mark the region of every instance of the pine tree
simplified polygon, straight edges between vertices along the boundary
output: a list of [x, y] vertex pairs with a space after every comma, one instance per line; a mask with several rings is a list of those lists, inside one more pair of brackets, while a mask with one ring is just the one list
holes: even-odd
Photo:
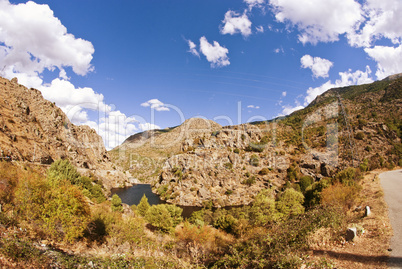
[[149, 205], [148, 200], [145, 194], [144, 194], [137, 207], [137, 209], [138, 213], [142, 216], [145, 216], [147, 212], [150, 207], [150, 203]]

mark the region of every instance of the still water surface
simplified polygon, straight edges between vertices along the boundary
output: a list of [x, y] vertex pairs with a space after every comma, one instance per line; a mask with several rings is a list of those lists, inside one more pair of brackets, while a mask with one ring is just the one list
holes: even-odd
[[[121, 199], [123, 203], [130, 205], [138, 205], [140, 201], [144, 194], [145, 194], [148, 199], [149, 205], [155, 205], [165, 203], [165, 201], [161, 200], [158, 195], [153, 193], [149, 184], [138, 184], [131, 187], [122, 189], [112, 189], [110, 194], [117, 194]], [[193, 212], [203, 209], [201, 207], [189, 206], [180, 206], [183, 210], [182, 217], [186, 218], [190, 217]]]

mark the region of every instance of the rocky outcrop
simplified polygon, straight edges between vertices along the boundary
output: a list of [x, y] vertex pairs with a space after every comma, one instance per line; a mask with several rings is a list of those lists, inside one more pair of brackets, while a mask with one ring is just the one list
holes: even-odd
[[8, 160], [30, 162], [44, 165], [48, 165], [58, 159], [68, 159], [85, 173], [91, 172], [101, 178], [107, 188], [124, 186], [128, 178], [111, 163], [101, 137], [94, 130], [87, 126], [77, 126], [71, 123], [63, 111], [53, 103], [44, 99], [39, 91], [35, 89], [29, 89], [19, 84], [16, 78], [11, 81], [0, 77], [0, 158]]

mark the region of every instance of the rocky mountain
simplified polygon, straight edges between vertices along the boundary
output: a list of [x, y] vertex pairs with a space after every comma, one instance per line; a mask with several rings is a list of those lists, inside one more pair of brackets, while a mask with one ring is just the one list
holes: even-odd
[[6, 160], [29, 162], [46, 166], [58, 159], [68, 159], [84, 173], [92, 173], [102, 179], [106, 188], [119, 187], [129, 183], [127, 177], [111, 163], [101, 137], [94, 130], [87, 126], [77, 126], [71, 123], [63, 111], [53, 103], [44, 99], [39, 91], [33, 88], [29, 89], [19, 84], [16, 78], [10, 81], [0, 77], [0, 158]]
[[212, 203], [215, 207], [224, 206], [250, 204], [261, 189], [269, 187], [279, 189], [306, 176], [318, 181], [325, 177], [331, 177], [338, 171], [348, 167], [357, 167], [362, 170], [388, 166], [402, 165], [402, 148], [401, 144], [402, 124], [402, 75], [395, 75], [371, 84], [332, 89], [317, 97], [309, 106], [286, 117], [266, 122], [257, 122], [235, 126], [223, 127], [212, 121], [194, 118], [186, 121], [180, 126], [163, 130], [154, 130], [134, 135], [110, 153], [113, 161], [120, 164], [134, 176], [153, 185], [153, 190], [168, 202], [180, 205], [202, 206], [206, 203]]

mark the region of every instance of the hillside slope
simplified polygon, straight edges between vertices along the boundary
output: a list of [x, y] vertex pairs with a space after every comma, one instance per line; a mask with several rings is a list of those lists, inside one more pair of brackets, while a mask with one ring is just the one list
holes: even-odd
[[[304, 175], [318, 181], [325, 177], [331, 177], [338, 171], [350, 166], [359, 167], [364, 170], [397, 165], [401, 163], [402, 103], [402, 78], [396, 75], [382, 81], [378, 81], [371, 84], [332, 89], [318, 97], [306, 108], [296, 112], [287, 117], [270, 121], [223, 127], [203, 119], [192, 119], [173, 129], [157, 130], [135, 135], [110, 153], [115, 163], [120, 163], [135, 176], [153, 184], [155, 192], [170, 203], [201, 206], [206, 203], [211, 203], [215, 206], [223, 206], [249, 204], [261, 189], [269, 187], [280, 189], [285, 184], [299, 181]], [[198, 122], [193, 127], [189, 127], [191, 121]]]
[[101, 137], [94, 130], [87, 126], [77, 126], [71, 123], [63, 111], [51, 102], [44, 99], [39, 91], [35, 89], [29, 89], [19, 84], [16, 78], [11, 81], [0, 77], [0, 158], [7, 160], [29, 162], [38, 164], [47, 165], [58, 159], [68, 159], [83, 172], [91, 172], [103, 179], [104, 184], [107, 188], [123, 186], [128, 179], [122, 172], [115, 169], [115, 165], [111, 163]]

